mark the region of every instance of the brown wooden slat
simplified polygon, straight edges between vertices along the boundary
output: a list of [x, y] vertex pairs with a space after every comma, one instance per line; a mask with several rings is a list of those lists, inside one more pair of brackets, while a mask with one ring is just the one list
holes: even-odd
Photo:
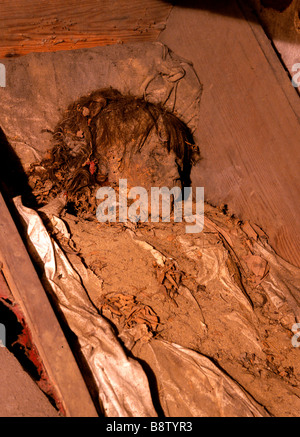
[[3, 273], [15, 300], [21, 309], [31, 333], [33, 341], [37, 349], [49, 377], [59, 396], [67, 416], [76, 417], [96, 417], [97, 413], [74, 357], [60, 326], [24, 245], [3, 198], [0, 193], [0, 260], [3, 264]]
[[88, 0], [84, 1], [70, 0], [63, 1], [59, 0], [44, 1], [28, 0], [16, 0], [12, 2], [8, 0], [2, 0], [0, 4], [0, 57], [26, 54], [32, 52], [43, 52], [74, 49], [127, 42], [152, 41], [156, 40], [160, 32], [164, 27], [171, 8], [170, 3], [159, 0], [150, 0], [146, 2], [142, 0]]

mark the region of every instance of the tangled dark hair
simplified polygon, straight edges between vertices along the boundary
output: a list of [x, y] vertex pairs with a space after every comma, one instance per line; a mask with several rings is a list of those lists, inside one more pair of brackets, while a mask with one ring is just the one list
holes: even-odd
[[[141, 150], [149, 137], [154, 131], [162, 147], [174, 152], [182, 186], [190, 185], [190, 171], [193, 164], [199, 160], [200, 156], [199, 149], [194, 143], [193, 136], [189, 128], [181, 119], [161, 105], [130, 95], [123, 95], [118, 90], [111, 88], [106, 88], [95, 91], [88, 95], [80, 98], [69, 106], [63, 118], [56, 127], [53, 134], [53, 146], [48, 155], [39, 163], [38, 168], [43, 169], [40, 173], [40, 182], [47, 181], [49, 190], [43, 191], [36, 187], [41, 202], [45, 202], [47, 197], [53, 197], [64, 190], [68, 194], [68, 201], [75, 202], [79, 210], [84, 200], [90, 199], [91, 188], [108, 181], [108, 173], [102, 165], [105, 156], [115, 149], [121, 150], [121, 165], [126, 155], [130, 157]], [[31, 174], [37, 170], [37, 166], [32, 166]]]

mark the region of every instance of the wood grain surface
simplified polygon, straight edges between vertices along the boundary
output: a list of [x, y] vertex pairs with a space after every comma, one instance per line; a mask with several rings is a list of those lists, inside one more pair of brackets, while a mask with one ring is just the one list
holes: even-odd
[[201, 1], [201, 7], [174, 7], [169, 17], [166, 29], [161, 33], [160, 40], [180, 55], [192, 61], [204, 88], [201, 104], [199, 125], [196, 134], [196, 138], [200, 146], [203, 158], [193, 173], [193, 185], [204, 186], [206, 200], [216, 205], [227, 204], [230, 212], [243, 220], [250, 220], [262, 228], [269, 236], [269, 241], [278, 254], [293, 264], [300, 267], [300, 175], [299, 171], [300, 151], [299, 101], [298, 96], [282, 66], [276, 56], [267, 56], [272, 46], [267, 37], [258, 39], [254, 31], [256, 25], [247, 23], [235, 1], [224, 2], [212, 1]]
[[17, 0], [13, 1], [3, 0], [0, 3], [0, 58], [25, 54], [32, 52], [43, 52], [74, 49], [120, 43], [156, 40], [160, 32], [164, 27], [171, 8], [170, 3], [159, 0], [150, 0], [146, 1], [140, 0], [88, 0], [84, 1], [70, 0], [65, 1], [57, 0], [46, 1], [28, 0]]

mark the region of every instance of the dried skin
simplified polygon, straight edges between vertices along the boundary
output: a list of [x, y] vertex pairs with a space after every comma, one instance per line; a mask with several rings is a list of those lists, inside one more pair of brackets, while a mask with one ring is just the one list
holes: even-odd
[[159, 324], [159, 318], [151, 307], [142, 303], [137, 301], [135, 296], [118, 293], [113, 293], [103, 297], [103, 298], [99, 305], [101, 312], [109, 311], [114, 316], [118, 318], [123, 327], [130, 328], [135, 326], [138, 324], [145, 324], [148, 328], [150, 332], [155, 333]]
[[181, 280], [183, 273], [177, 267], [174, 261], [168, 259], [163, 267], [161, 267], [156, 264], [154, 266], [156, 269], [156, 273], [157, 279], [160, 285], [161, 290], [166, 292], [169, 297], [175, 301], [176, 296], [178, 295], [178, 291]]

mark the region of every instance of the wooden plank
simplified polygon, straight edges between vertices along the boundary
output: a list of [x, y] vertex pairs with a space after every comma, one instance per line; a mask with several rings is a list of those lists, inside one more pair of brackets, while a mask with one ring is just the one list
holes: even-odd
[[14, 298], [19, 305], [31, 332], [32, 338], [51, 381], [57, 391], [65, 412], [67, 416], [76, 417], [96, 417], [97, 413], [74, 357], [72, 353], [32, 263], [3, 198], [0, 193], [0, 260], [3, 265], [3, 273]]
[[[298, 106], [291, 103], [278, 78], [283, 67], [278, 60], [270, 59], [262, 47], [263, 41], [258, 42], [253, 29], [245, 19], [236, 2], [232, 0], [227, 2], [209, 1], [194, 2], [194, 8], [174, 7], [169, 17], [166, 29], [161, 33], [160, 40], [180, 55], [192, 61], [204, 88], [201, 104], [199, 125], [196, 134], [196, 138], [201, 148], [203, 159], [198, 165], [192, 175], [194, 185], [205, 187], [206, 200], [216, 205], [227, 204], [230, 212], [243, 220], [250, 220], [263, 228], [268, 235], [272, 246], [283, 258], [295, 265], [300, 266], [300, 208], [299, 195], [300, 179], [299, 166], [300, 162], [299, 145], [300, 132]], [[296, 94], [286, 73], [286, 87], [290, 86]]]
[[21, 55], [32, 52], [43, 52], [74, 49], [137, 41], [152, 41], [156, 40], [160, 32], [164, 27], [171, 8], [170, 4], [161, 0], [150, 0], [146, 2], [139, 0], [89, 0], [84, 1], [70, 0], [51, 0], [51, 2], [43, 0], [16, 0], [12, 2], [8, 0], [2, 0], [0, 4], [1, 30], [0, 51], [0, 57]]

